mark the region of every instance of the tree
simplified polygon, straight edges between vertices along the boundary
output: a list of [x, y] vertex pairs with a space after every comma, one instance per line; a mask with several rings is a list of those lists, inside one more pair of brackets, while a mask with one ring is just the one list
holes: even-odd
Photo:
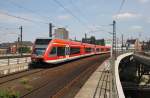
[[20, 47], [19, 49], [19, 53], [22, 53], [20, 52], [25, 53], [31, 53], [31, 49], [28, 47]]

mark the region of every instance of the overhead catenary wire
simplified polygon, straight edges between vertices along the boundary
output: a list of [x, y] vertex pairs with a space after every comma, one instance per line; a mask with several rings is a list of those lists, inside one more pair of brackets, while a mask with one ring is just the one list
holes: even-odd
[[67, 8], [60, 2], [57, 0], [52, 0], [61, 7], [68, 13], [73, 17], [81, 24], [82, 24], [82, 26], [86, 27], [84, 28], [89, 28], [86, 23], [85, 23], [79, 18], [71, 11]]
[[[94, 26], [92, 27], [96, 27], [95, 24], [94, 25], [91, 21], [90, 23], [87, 16], [86, 18], [86, 16], [83, 12], [83, 11], [80, 10], [75, 4], [74, 2], [73, 4], [73, 0], [70, 0], [70, 4], [75, 8], [77, 9], [75, 9], [79, 14], [80, 12], [81, 16], [85, 16], [83, 17], [85, 21], [89, 24], [91, 24], [91, 27]], [[100, 27], [110, 27], [110, 25], [97, 25]], [[96, 31], [98, 30], [94, 30], [93, 28], [91, 28], [93, 30], [90, 31]]]
[[[42, 15], [33, 10], [20, 5], [17, 3], [16, 3], [12, 0], [8, 0], [6, 1], [10, 1], [8, 2], [19, 8], [21, 8], [29, 12], [33, 12], [32, 13], [37, 15], [43, 18], [45, 18], [49, 19], [50, 18], [44, 15]], [[79, 22], [84, 26], [87, 24], [85, 23], [84, 23], [75, 15], [68, 9], [66, 7], [65, 8], [63, 4], [56, 0], [56, 2], [54, 3], [56, 3], [64, 9], [66, 10], [64, 11], [66, 11], [72, 16], [75, 18], [77, 18], [75, 19], [79, 21], [77, 22]], [[47, 22], [46, 24], [48, 24]], [[52, 21], [52, 20], [51, 19], [51, 21]], [[36, 22], [37, 22], [37, 21], [36, 20]], [[54, 22], [54, 24], [55, 24], [55, 23]]]
[[121, 4], [116, 14], [117, 15], [116, 20], [118, 19], [118, 15], [121, 13], [121, 9], [122, 10], [125, 3], [125, 0], [122, 0]]
[[118, 13], [120, 13], [124, 5], [125, 1], [126, 0], [122, 0], [120, 7], [118, 11]]
[[2, 26], [1, 27], [0, 25], [0, 29], [7, 30], [15, 30], [19, 28], [8, 27]]
[[[86, 16], [83, 12], [83, 11], [80, 10], [73, 2], [73, 0], [70, 0], [71, 5], [75, 8], [76, 8], [76, 11], [82, 15], [80, 16], [84, 16], [83, 19], [84, 17], [84, 21], [85, 19], [87, 23], [90, 24], [91, 24], [91, 26], [95, 27], [95, 23], [94, 25], [93, 22], [89, 22], [88, 18]], [[100, 25], [98, 26], [104, 27], [108, 27], [110, 25]], [[95, 31], [97, 30], [93, 30], [93, 28], [91, 28], [92, 30], [90, 31]]]
[[25, 10], [39, 16], [44, 19], [42, 20], [45, 20], [45, 18], [49, 19], [51, 21], [53, 20], [49, 18], [51, 17], [48, 17], [42, 14], [40, 14], [37, 12], [33, 10], [20, 5], [19, 4], [14, 2], [15, 1], [9, 0], [7, 0], [8, 2], [17, 7]]
[[[70, 0], [70, 4], [74, 7], [77, 12], [80, 13], [80, 14], [84, 19], [88, 24], [91, 24], [86, 16], [83, 12], [83, 11], [80, 10], [73, 2], [73, 0]], [[95, 25], [93, 24], [92, 24], [93, 26]], [[85, 17], [83, 17], [83, 16], [84, 16]]]
[[[65, 7], [62, 3], [57, 0], [52, 0], [55, 1], [55, 3], [57, 3], [58, 5], [61, 6], [65, 11], [67, 11], [70, 15], [73, 16], [77, 21], [80, 22], [84, 27], [91, 29], [90, 27], [88, 27], [88, 25], [85, 23], [79, 18], [76, 15], [74, 15], [74, 13]], [[7, 0], [10, 3], [19, 8], [25, 9], [24, 10], [31, 12], [34, 14], [38, 15], [39, 16], [43, 18], [46, 18], [49, 19], [49, 17], [39, 14], [35, 11], [33, 10], [20, 5], [19, 4], [14, 2], [14, 1], [11, 0]], [[77, 9], [79, 12], [82, 12], [73, 4], [73, 2], [71, 1], [72, 4], [75, 8], [77, 8]], [[87, 18], [84, 17], [85, 20], [87, 20], [87, 22], [88, 24], [90, 23]], [[37, 22], [37, 21], [30, 20], [30, 22], [32, 21], [32, 22]], [[22, 19], [27, 21], [29, 21], [29, 19]], [[48, 23], [46, 23], [47, 25]], [[94, 24], [92, 24], [94, 26]], [[45, 23], [43, 22], [43, 23]], [[84, 15], [83, 15], [84, 16]], [[39, 21], [38, 21], [39, 22]], [[87, 26], [86, 26], [87, 25]]]
[[6, 12], [2, 11], [0, 11], [0, 14], [4, 15], [18, 19], [30, 22], [35, 23], [50, 24], [42, 21], [40, 21], [34, 20], [22, 17], [10, 14]]

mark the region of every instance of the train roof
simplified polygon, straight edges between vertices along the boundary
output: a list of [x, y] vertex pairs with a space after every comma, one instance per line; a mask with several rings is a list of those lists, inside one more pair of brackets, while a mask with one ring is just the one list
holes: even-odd
[[95, 47], [106, 48], [111, 48], [111, 46], [107, 46], [97, 45], [85, 43], [79, 42], [68, 40], [61, 39], [55, 38], [52, 39], [51, 37], [40, 37], [35, 39], [51, 39], [51, 42], [66, 43], [66, 44], [77, 45], [82, 45], [80, 44], [85, 45], [87, 46], [85, 47], [92, 47], [90, 46], [94, 47], [97, 46]]
[[38, 39], [53, 39], [50, 37], [37, 37], [39, 38], [35, 38]]
[[59, 39], [55, 38], [56, 39], [52, 39], [52, 42], [64, 43], [68, 44], [77, 45], [81, 45], [81, 42], [72, 41], [68, 40]]

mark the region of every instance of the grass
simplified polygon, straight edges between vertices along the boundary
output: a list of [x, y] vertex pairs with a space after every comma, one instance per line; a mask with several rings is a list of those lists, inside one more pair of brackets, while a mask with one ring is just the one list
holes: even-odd
[[0, 98], [19, 98], [20, 97], [20, 93], [17, 91], [16, 91], [9, 89], [4, 89], [2, 90], [1, 88], [0, 93]]
[[23, 78], [20, 80], [21, 84], [27, 84], [29, 81], [29, 79], [27, 78]]
[[24, 85], [24, 88], [30, 91], [34, 88], [30, 85], [29, 84], [29, 79], [27, 78], [22, 78], [20, 81], [20, 83]]
[[25, 90], [26, 89], [30, 91], [34, 88], [30, 85], [26, 84], [25, 86]]

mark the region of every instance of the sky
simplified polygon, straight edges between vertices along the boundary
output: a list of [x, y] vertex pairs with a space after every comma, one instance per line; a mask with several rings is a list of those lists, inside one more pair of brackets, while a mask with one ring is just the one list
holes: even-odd
[[65, 27], [69, 32], [69, 36], [72, 40], [76, 37], [80, 41], [86, 32], [89, 37], [94, 36], [98, 39], [104, 38], [105, 39], [112, 39], [112, 35], [107, 32], [112, 32], [112, 25], [113, 20], [116, 20], [116, 31], [118, 39], [121, 39], [121, 35], [124, 34], [124, 39], [139, 38], [142, 40], [150, 40], [150, 15], [149, 11], [150, 7], [150, 0], [125, 0], [123, 6], [121, 6], [123, 0], [0, 0], [0, 42], [9, 42], [16, 41], [19, 35], [20, 35], [20, 31], [19, 27], [23, 25], [23, 40], [34, 41], [38, 37], [48, 37], [49, 27], [48, 23], [52, 23], [54, 25], [53, 29], [60, 27]]

